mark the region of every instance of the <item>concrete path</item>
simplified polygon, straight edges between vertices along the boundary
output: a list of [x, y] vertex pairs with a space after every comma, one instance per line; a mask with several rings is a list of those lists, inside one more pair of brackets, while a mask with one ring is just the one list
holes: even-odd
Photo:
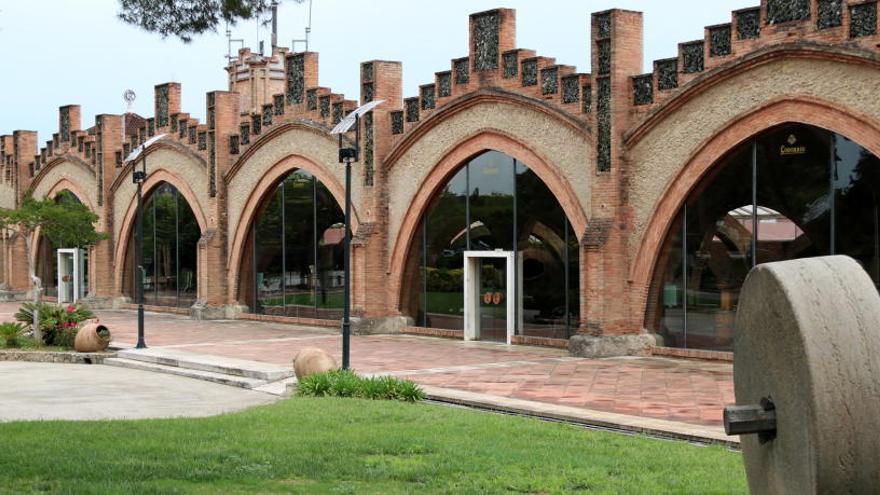
[[64, 419], [62, 420], [127, 419], [180, 417], [202, 417], [237, 411], [250, 407], [274, 402], [278, 397], [259, 392], [170, 375], [98, 365], [58, 364], [19, 362], [0, 362], [0, 421]]

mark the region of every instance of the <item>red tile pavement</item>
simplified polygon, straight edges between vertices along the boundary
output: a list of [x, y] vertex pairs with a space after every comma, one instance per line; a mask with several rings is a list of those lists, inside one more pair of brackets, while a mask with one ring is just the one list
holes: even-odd
[[[422, 384], [499, 396], [703, 425], [720, 426], [723, 406], [734, 403], [732, 364], [662, 358], [622, 358], [595, 360], [569, 358], [565, 350], [522, 346], [507, 346], [489, 343], [472, 343], [436, 338], [402, 335], [380, 335], [352, 337], [352, 368], [365, 373], [391, 373], [406, 376]], [[332, 329], [308, 328], [275, 323], [246, 321], [197, 321], [178, 315], [146, 313], [146, 344], [151, 347], [172, 346], [191, 352], [288, 365], [300, 349], [307, 346], [321, 347], [340, 359], [341, 337]], [[136, 313], [132, 311], [98, 311], [99, 317], [111, 330], [115, 343], [135, 344], [136, 339]], [[10, 320], [18, 305], [0, 302], [0, 321]]]

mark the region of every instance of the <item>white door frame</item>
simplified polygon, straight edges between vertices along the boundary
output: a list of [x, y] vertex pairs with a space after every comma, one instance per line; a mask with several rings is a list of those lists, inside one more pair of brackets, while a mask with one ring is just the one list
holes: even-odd
[[[57, 277], [58, 281], [57, 294], [57, 300], [58, 304], [68, 303], [73, 304], [78, 302], [80, 298], [82, 287], [84, 268], [84, 261], [83, 250], [74, 248], [72, 249], [57, 249]], [[63, 277], [66, 273], [65, 269], [67, 262], [64, 255], [70, 255], [73, 263], [73, 280], [70, 282], [64, 282]], [[73, 284], [73, 300], [67, 300], [66, 296], [67, 294], [67, 284]]]
[[[505, 285], [506, 311], [506, 343], [510, 346], [516, 328], [515, 321], [515, 298], [511, 292], [514, 285], [516, 269], [515, 265], [516, 259], [515, 253], [511, 251], [495, 250], [497, 251], [464, 251], [464, 341], [479, 340], [481, 319], [480, 314], [479, 294], [481, 278], [480, 259], [489, 258], [500, 258], [506, 260], [506, 281]], [[521, 287], [518, 293], [521, 297], [522, 292]], [[522, 285], [518, 281], [517, 285]]]

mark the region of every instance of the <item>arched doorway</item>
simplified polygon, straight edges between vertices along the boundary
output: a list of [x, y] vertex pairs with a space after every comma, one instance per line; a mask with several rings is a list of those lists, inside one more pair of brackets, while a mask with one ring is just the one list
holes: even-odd
[[249, 228], [240, 268], [239, 297], [254, 313], [281, 316], [324, 319], [336, 319], [341, 317], [343, 308], [344, 214], [334, 197], [321, 181], [305, 170], [297, 169], [284, 176], [264, 197]]
[[[37, 275], [40, 279], [44, 288], [44, 293], [47, 297], [54, 298], [58, 296], [58, 272], [57, 249], [71, 247], [73, 246], [56, 246], [47, 236], [40, 236], [38, 242], [35, 270]], [[56, 204], [68, 204], [83, 205], [82, 201], [71, 190], [63, 189], [56, 194], [54, 200]], [[83, 293], [79, 294], [78, 298], [85, 297], [88, 286], [88, 264], [87, 260], [88, 250], [83, 253], [85, 257], [84, 270], [81, 289]]]
[[409, 251], [401, 301], [401, 312], [414, 318], [416, 326], [458, 330], [464, 329], [464, 274], [465, 252], [507, 251], [516, 253], [514, 280], [506, 280], [504, 260], [485, 258], [478, 263], [481, 279], [479, 313], [482, 338], [503, 341], [506, 315], [503, 294], [510, 285], [519, 303], [515, 305], [515, 331], [517, 335], [553, 338], [567, 338], [576, 331], [579, 315], [578, 280], [578, 240], [559, 202], [549, 189], [527, 165], [497, 151], [485, 151], [465, 162], [440, 190], [424, 212]]
[[846, 254], [858, 260], [875, 281], [880, 285], [880, 217], [877, 212], [880, 192], [880, 160], [865, 149], [843, 136], [810, 125], [786, 124], [764, 132], [730, 152], [691, 192], [663, 242], [650, 292], [646, 326], [663, 336], [667, 346], [730, 351], [733, 345], [734, 319], [740, 288], [749, 270], [756, 264], [831, 254]]
[[[202, 233], [194, 213], [184, 196], [171, 183], [161, 182], [149, 193], [144, 202], [143, 246], [144, 288], [144, 302], [148, 305], [172, 307], [188, 307], [197, 301], [197, 257], [198, 243]], [[132, 227], [127, 248], [123, 284], [124, 294], [134, 300], [135, 295], [134, 282], [134, 237], [136, 228]]]

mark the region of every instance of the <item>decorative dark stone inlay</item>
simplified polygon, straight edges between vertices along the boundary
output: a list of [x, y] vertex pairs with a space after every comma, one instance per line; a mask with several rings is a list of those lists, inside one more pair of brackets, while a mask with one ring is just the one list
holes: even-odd
[[79, 136], [78, 139], [78, 151], [79, 153], [83, 153], [85, 149], [85, 137], [83, 136]]
[[737, 35], [739, 40], [759, 38], [760, 34], [760, 9], [751, 9], [742, 11], [736, 13]]
[[208, 161], [209, 175], [209, 195], [212, 197], [216, 196], [216, 137], [214, 132], [210, 131], [207, 136], [208, 142], [208, 153], [209, 157]]
[[374, 66], [372, 62], [366, 62], [361, 65], [361, 77], [362, 83], [366, 83], [373, 82], [374, 78]]
[[162, 127], [168, 125], [169, 111], [169, 85], [162, 85], [157, 87], [156, 96], [156, 127]]
[[362, 104], [365, 104], [374, 100], [374, 88], [373, 83], [364, 83], [362, 86]]
[[600, 172], [609, 171], [611, 168], [611, 125], [612, 123], [610, 110], [611, 96], [611, 86], [609, 78], [600, 78], [598, 81], [597, 100], [598, 98], [597, 107], [598, 114], [597, 118], [598, 130], [597, 155], [597, 167]]
[[655, 61], [655, 70], [658, 75], [658, 88], [660, 91], [673, 89], [678, 87], [678, 59], [665, 59], [667, 60]]
[[335, 125], [339, 123], [344, 117], [343, 112], [343, 102], [337, 102], [332, 105], [333, 111], [332, 123]]
[[309, 111], [313, 111], [317, 110], [318, 103], [317, 90], [315, 89], [311, 89], [307, 91], [307, 108]]
[[409, 98], [405, 100], [406, 121], [411, 123], [419, 121], [419, 98]]
[[538, 84], [538, 62], [536, 58], [531, 58], [522, 61], [522, 87], [535, 86]]
[[541, 85], [542, 95], [550, 95], [558, 93], [558, 68], [554, 67], [552, 67], [541, 70]]
[[70, 107], [60, 107], [60, 139], [65, 142], [70, 141]]
[[330, 96], [322, 96], [319, 98], [320, 104], [320, 114], [322, 118], [327, 118], [330, 114]]
[[842, 26], [843, 8], [843, 0], [818, 0], [817, 9], [817, 27], [820, 29], [826, 29]]
[[210, 92], [206, 94], [207, 102], [207, 106], [212, 107], [215, 105], [215, 94], [214, 92]]
[[260, 114], [252, 114], [251, 124], [252, 130], [253, 135], [260, 135], [262, 128], [262, 120]]
[[437, 74], [438, 93], [438, 97], [447, 97], [451, 96], [452, 92], [452, 75], [450, 71], [446, 71]]
[[682, 45], [682, 52], [683, 72], [690, 73], [700, 72], [704, 70], [704, 41], [699, 41]]
[[215, 110], [213, 107], [209, 107], [207, 111], [207, 124], [209, 129], [214, 129], [215, 127]]
[[305, 78], [304, 69], [304, 54], [300, 53], [287, 57], [287, 90], [286, 92], [288, 104], [299, 104], [303, 103]]
[[730, 55], [732, 50], [732, 35], [731, 24], [711, 28], [709, 32], [710, 36], [710, 57], [718, 57]]
[[459, 59], [454, 62], [455, 84], [460, 85], [467, 84], [469, 81], [469, 58], [462, 58], [464, 59]]
[[369, 112], [364, 115], [364, 133], [365, 137], [364, 152], [365, 175], [364, 180], [366, 186], [373, 186], [374, 182], [374, 143], [373, 112]]
[[562, 91], [562, 102], [565, 104], [577, 103], [580, 99], [580, 82], [578, 76], [572, 76], [563, 78]]
[[[143, 143], [146, 139], [146, 127], [142, 127], [138, 129], [138, 139], [140, 143]], [[190, 128], [191, 130], [194, 128]]]
[[197, 141], [197, 130], [196, 126], [190, 126], [188, 130], [189, 135], [188, 138], [189, 144], [195, 144]]
[[810, 0], [768, 0], [767, 7], [767, 23], [771, 25], [788, 22], [809, 19], [811, 12]]
[[641, 75], [633, 78], [633, 100], [635, 106], [653, 104], [653, 74]]
[[244, 123], [240, 125], [240, 141], [242, 145], [246, 145], [250, 143], [250, 127], [248, 123]]
[[850, 6], [850, 38], [856, 38], [874, 35], [877, 31], [877, 2], [861, 4]]
[[425, 85], [420, 88], [421, 94], [421, 106], [422, 110], [434, 109], [436, 105], [435, 90], [435, 84]]
[[198, 134], [198, 150], [203, 151], [207, 149], [207, 132], [205, 131], [200, 131]]
[[404, 111], [395, 111], [391, 113], [391, 124], [392, 134], [396, 135], [403, 134], [404, 130]]
[[596, 14], [597, 36], [598, 39], [609, 38], [611, 35], [611, 13]]
[[229, 135], [229, 148], [230, 154], [238, 154], [240, 150], [239, 145], [240, 135]]
[[582, 88], [583, 99], [582, 111], [585, 113], [591, 113], [592, 109], [592, 89], [590, 85], [584, 85]]
[[500, 17], [498, 12], [491, 12], [473, 17], [474, 25], [474, 44], [473, 48], [474, 58], [474, 62], [473, 67], [475, 71], [493, 70], [498, 68]]
[[181, 119], [178, 126], [179, 132], [178, 138], [183, 139], [186, 137], [187, 133], [187, 128], [188, 124], [187, 120], [185, 120]]
[[284, 95], [273, 95], [274, 115], [280, 116], [284, 114]]
[[511, 51], [503, 54], [503, 78], [515, 78], [518, 74], [518, 51]]
[[[263, 126], [268, 126], [272, 124], [273, 110], [273, 105], [269, 104], [263, 105], [262, 114], [262, 122]], [[213, 128], [209, 123], [209, 129]]]
[[178, 129], [178, 121], [177, 114], [175, 114], [171, 116], [171, 129], [172, 133], [176, 133]]
[[147, 133], [149, 137], [150, 137], [154, 136], [155, 132], [155, 119], [153, 118], [148, 118], [147, 121]]
[[123, 152], [121, 151], [116, 151], [115, 154], [115, 164], [117, 168], [121, 167], [123, 163]]
[[598, 73], [601, 75], [606, 75], [610, 74], [611, 68], [611, 40], [601, 40], [597, 42], [598, 56]]

